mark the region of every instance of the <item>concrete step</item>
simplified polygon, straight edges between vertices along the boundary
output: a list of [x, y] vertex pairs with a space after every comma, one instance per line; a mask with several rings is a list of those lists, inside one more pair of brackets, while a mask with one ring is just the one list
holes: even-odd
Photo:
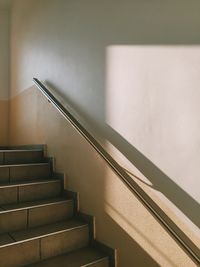
[[34, 267], [90, 267], [102, 267], [115, 266], [109, 263], [109, 257], [98, 249], [107, 253], [107, 250], [98, 245], [97, 247], [93, 239], [93, 220], [87, 216], [82, 214], [77, 215], [76, 196], [72, 192], [64, 194], [62, 180], [52, 177], [52, 168], [51, 163], [44, 161], [44, 146], [37, 146], [8, 147], [0, 149], [0, 267], [20, 267], [25, 266]]
[[86, 247], [70, 253], [59, 256], [46, 260], [40, 262], [32, 265], [26, 266], [29, 267], [79, 267], [109, 267], [109, 260], [107, 256], [103, 253], [91, 247]]
[[64, 220], [66, 220], [72, 217], [74, 213], [74, 202], [72, 199], [56, 198], [55, 199], [51, 199], [40, 201], [29, 202], [19, 203], [15, 204], [1, 205], [0, 210], [0, 233], [3, 233], [12, 231], [25, 230], [25, 229], [43, 225], [53, 223]]
[[5, 164], [3, 165], [9, 164], [34, 163], [38, 163], [43, 161], [44, 154], [42, 149], [7, 149], [5, 150], [0, 150], [0, 164]]
[[7, 183], [12, 183], [20, 181], [24, 181], [36, 179], [42, 179], [49, 178], [51, 175], [51, 168], [50, 163], [35, 163], [33, 164], [25, 164], [5, 165], [0, 165], [0, 184]]
[[[69, 221], [56, 223], [56, 224], [47, 225], [18, 232], [12, 232], [7, 234], [7, 241], [5, 233], [0, 239], [1, 246], [0, 247], [0, 261], [1, 267], [15, 267], [22, 266], [37, 262], [66, 253], [88, 246], [89, 243], [88, 226], [86, 223], [80, 221], [74, 220]], [[5, 242], [3, 245], [3, 241]]]
[[62, 189], [62, 185], [61, 180], [57, 179], [51, 179], [47, 180], [36, 180], [25, 182], [12, 183], [1, 185], [0, 186], [0, 205], [11, 204], [21, 202], [31, 201], [57, 197], [61, 195]]

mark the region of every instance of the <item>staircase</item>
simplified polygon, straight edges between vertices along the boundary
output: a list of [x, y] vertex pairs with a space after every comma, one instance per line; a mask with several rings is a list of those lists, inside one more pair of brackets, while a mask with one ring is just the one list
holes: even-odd
[[93, 217], [83, 214], [78, 211], [77, 194], [69, 191], [64, 190], [62, 175], [57, 174], [53, 172], [52, 167], [51, 160], [44, 156], [44, 146], [38, 146], [34, 147], [12, 147], [0, 150], [0, 267], [21, 267], [19, 266], [49, 267], [115, 267], [113, 250], [94, 240], [94, 222]]

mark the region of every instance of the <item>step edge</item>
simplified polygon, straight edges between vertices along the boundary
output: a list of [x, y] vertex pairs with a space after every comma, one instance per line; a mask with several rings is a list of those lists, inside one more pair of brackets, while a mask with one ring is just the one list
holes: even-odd
[[46, 144], [28, 144], [24, 145], [14, 145], [0, 146], [4, 149], [39, 149], [45, 151], [47, 146]]
[[98, 263], [106, 259], [109, 261], [109, 257], [107, 256], [105, 256], [97, 260], [95, 260], [87, 264], [82, 265], [79, 267], [89, 267], [94, 264], [97, 263]]
[[50, 163], [48, 162], [40, 162], [36, 163], [29, 163], [15, 164], [8, 164], [0, 165], [0, 168], [5, 168], [20, 167], [24, 167], [33, 166], [37, 166], [50, 165]]
[[[72, 202], [73, 204], [73, 199], [65, 199], [67, 200], [62, 200], [49, 203], [47, 203], [36, 205], [27, 206], [27, 207], [18, 208], [7, 210], [0, 210], [0, 215], [3, 214], [7, 213], [20, 211], [23, 210], [35, 209], [37, 208], [49, 206], [53, 205], [62, 204], [66, 202]], [[0, 207], [3, 209], [3, 205]]]
[[[89, 226], [87, 224], [83, 224], [83, 225], [71, 227], [71, 228], [55, 231], [51, 233], [47, 234], [39, 235], [35, 237], [29, 238], [22, 240], [18, 241], [12, 240], [14, 241], [11, 243], [9, 243], [2, 246], [0, 246], [0, 250], [1, 249], [8, 247], [13, 246], [24, 243], [36, 240], [38, 239], [38, 240], [51, 236], [55, 235], [59, 235], [59, 234], [71, 231], [78, 229], [85, 228]], [[11, 236], [13, 240], [15, 238], [11, 234], [15, 232], [9, 232], [9, 233]]]
[[14, 187], [21, 187], [35, 185], [46, 184], [51, 183], [55, 183], [60, 182], [60, 179], [55, 178], [53, 179], [49, 179], [40, 181], [38, 180], [33, 181], [29, 182], [28, 181], [26, 182], [6, 184], [4, 185], [5, 184], [0, 184], [0, 189]]
[[43, 150], [41, 149], [0, 149], [0, 153], [10, 153], [17, 152], [15, 153], [22, 152], [42, 152], [43, 154]]

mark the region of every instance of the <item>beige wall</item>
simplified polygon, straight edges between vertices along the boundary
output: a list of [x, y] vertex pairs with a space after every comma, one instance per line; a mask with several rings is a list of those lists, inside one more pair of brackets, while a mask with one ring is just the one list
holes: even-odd
[[81, 193], [81, 210], [97, 216], [97, 235], [99, 239], [119, 249], [119, 266], [131, 267], [135, 260], [138, 266], [194, 266], [167, 234], [93, 151], [49, 105], [32, 87], [31, 78], [35, 76], [45, 81], [59, 92], [84, 125], [89, 129], [127, 170], [140, 178], [142, 182], [133, 176], [145, 189], [197, 244], [199, 244], [199, 172], [199, 97], [200, 43], [199, 32], [200, 20], [198, 11], [200, 6], [199, 1], [167, 1], [163, 3], [156, 1], [87, 1], [82, 2], [61, 0], [15, 0], [13, 7], [11, 21], [11, 84], [10, 143], [15, 144], [38, 143], [47, 143], [50, 155], [55, 156], [57, 169], [68, 173], [68, 187]]
[[8, 107], [9, 75], [9, 11], [7, 7], [5, 6], [0, 2], [0, 55], [0, 145], [4, 145], [7, 144], [8, 132]]

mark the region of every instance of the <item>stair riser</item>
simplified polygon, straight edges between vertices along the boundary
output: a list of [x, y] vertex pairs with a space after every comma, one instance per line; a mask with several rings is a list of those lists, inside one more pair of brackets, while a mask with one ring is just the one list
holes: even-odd
[[28, 226], [30, 227], [34, 227], [38, 226], [52, 223], [56, 222], [63, 221], [72, 217], [74, 212], [74, 208], [73, 201], [69, 201], [60, 204], [56, 204], [47, 206], [44, 207], [31, 209], [29, 212]]
[[9, 151], [11, 152], [0, 152], [0, 164], [17, 164], [24, 163], [22, 164], [29, 163], [38, 163], [43, 161], [43, 151], [21, 151], [13, 152]]
[[0, 152], [0, 164], [3, 164], [4, 162], [4, 157], [3, 153]]
[[40, 207], [20, 210], [16, 211], [12, 211], [4, 213], [0, 213], [0, 233], [11, 232], [25, 229], [29, 227], [34, 227], [38, 226], [52, 223], [68, 219], [72, 217], [73, 215], [73, 203], [72, 201], [68, 201], [62, 203], [49, 205]]
[[[88, 237], [88, 227], [85, 226], [80, 228], [71, 230], [64, 232], [45, 237], [39, 238], [35, 240], [28, 241], [18, 244], [14, 244], [0, 249], [0, 267], [18, 267], [26, 265], [40, 261], [41, 259], [45, 259], [50, 257], [59, 255], [64, 253], [71, 252], [71, 251], [88, 245], [89, 242]], [[12, 255], [12, 257], [9, 256]]]
[[0, 168], [0, 183], [9, 183], [10, 177], [9, 168], [3, 167], [4, 168]]
[[41, 184], [34, 184], [22, 186], [16, 186], [10, 187], [0, 188], [0, 205], [11, 204], [21, 202], [31, 201], [44, 199], [56, 197], [60, 195], [62, 191], [62, 187], [60, 181], [56, 182], [53, 182]]
[[62, 186], [60, 181], [56, 182], [55, 182], [37, 185], [23, 186], [19, 187], [19, 202], [23, 202], [30, 201], [45, 199], [49, 198], [58, 197], [62, 192]]
[[10, 183], [21, 181], [26, 181], [36, 179], [42, 179], [49, 178], [51, 175], [51, 171], [50, 164], [44, 164], [40, 165], [36, 165], [20, 166], [0, 167], [0, 183], [7, 183], [12, 182]]
[[41, 256], [42, 260], [59, 255], [87, 246], [89, 242], [88, 228], [89, 227], [85, 226], [80, 228], [68, 231], [58, 234], [42, 238], [41, 243]]
[[20, 267], [22, 266], [31, 264], [36, 262], [40, 260], [40, 240], [38, 239], [39, 240], [34, 240], [22, 243], [9, 246], [8, 247], [0, 248], [0, 266], [3, 267]]
[[6, 213], [0, 214], [0, 233], [5, 233], [11, 231], [16, 231], [22, 229], [26, 229], [27, 227], [27, 210], [21, 210], [19, 211]]
[[10, 188], [0, 188], [0, 205], [7, 204], [15, 203], [18, 202], [18, 189], [17, 187], [14, 187]]

